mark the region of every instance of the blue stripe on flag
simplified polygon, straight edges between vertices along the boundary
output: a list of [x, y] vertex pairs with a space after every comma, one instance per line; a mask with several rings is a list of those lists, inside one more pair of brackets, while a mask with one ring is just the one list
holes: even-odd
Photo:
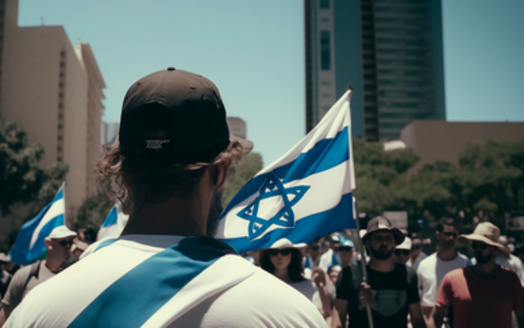
[[278, 240], [284, 238], [288, 239], [293, 243], [310, 243], [318, 237], [322, 237], [336, 231], [346, 229], [356, 229], [356, 222], [350, 219], [351, 213], [353, 213], [353, 205], [352, 192], [342, 196], [339, 204], [330, 210], [305, 217], [297, 221], [294, 229], [277, 229], [259, 239], [252, 241], [247, 237], [223, 240], [226, 242], [241, 254], [249, 250], [258, 249], [265, 249], [270, 247]]
[[268, 176], [273, 173], [285, 183], [296, 180], [305, 178], [311, 175], [323, 172], [339, 165], [349, 159], [349, 134], [347, 126], [342, 130], [332, 139], [324, 139], [315, 144], [315, 146], [307, 152], [302, 154], [293, 161], [270, 172], [255, 177], [246, 184], [235, 196], [227, 206], [223, 212], [221, 218], [235, 206], [259, 191]]
[[105, 227], [117, 224], [118, 212], [117, 206], [113, 206], [113, 207], [102, 224], [101, 227]]
[[189, 237], [177, 244], [149, 258], [134, 268], [110, 286], [91, 303], [74, 320], [69, 327], [138, 327], [142, 325], [181, 289], [190, 281], [204, 270], [213, 264], [217, 259], [226, 254], [235, 252], [227, 244], [210, 238], [202, 237]]
[[46, 252], [46, 249], [44, 240], [51, 232], [55, 228], [64, 224], [64, 216], [63, 212], [58, 214], [52, 218], [48, 219], [46, 223], [41, 228], [35, 242], [31, 248], [31, 241], [38, 227], [47, 220], [48, 211], [54, 203], [63, 199], [63, 187], [57, 193], [50, 204], [46, 205], [34, 218], [28, 221], [23, 225], [18, 234], [16, 240], [9, 253], [12, 261], [20, 265], [26, 265], [35, 262], [40, 256]]

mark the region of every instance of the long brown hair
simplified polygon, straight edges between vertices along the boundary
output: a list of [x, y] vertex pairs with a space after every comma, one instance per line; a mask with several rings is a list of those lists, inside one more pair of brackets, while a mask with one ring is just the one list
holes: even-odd
[[[302, 276], [303, 267], [302, 269], [302, 261], [303, 257], [300, 251], [295, 248], [291, 248], [291, 260], [289, 265], [287, 269], [288, 270], [288, 274], [292, 282], [300, 282], [306, 279]], [[261, 268], [270, 273], [273, 274], [275, 273], [275, 267], [271, 261], [268, 249], [261, 251], [260, 260], [260, 264]]]

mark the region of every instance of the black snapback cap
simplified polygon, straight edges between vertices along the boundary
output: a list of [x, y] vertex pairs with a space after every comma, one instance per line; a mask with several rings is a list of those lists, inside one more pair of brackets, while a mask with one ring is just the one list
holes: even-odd
[[217, 87], [209, 80], [199, 75], [171, 67], [165, 70], [153, 73], [142, 78], [133, 84], [128, 90], [124, 100], [121, 116], [119, 136], [120, 150], [127, 160], [141, 159], [150, 164], [156, 165], [187, 164], [212, 161], [221, 152], [227, 148], [230, 142], [230, 135], [226, 120], [226, 112]]

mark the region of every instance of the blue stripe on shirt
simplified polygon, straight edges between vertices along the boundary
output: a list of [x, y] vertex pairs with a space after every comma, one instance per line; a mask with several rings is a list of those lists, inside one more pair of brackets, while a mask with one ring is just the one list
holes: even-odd
[[[160, 252], [149, 258], [128, 272], [106, 289], [75, 318], [69, 327], [137, 327], [142, 325], [182, 288], [190, 281], [222, 256], [228, 253], [235, 253], [233, 249], [222, 242], [206, 237], [188, 237], [179, 243]], [[101, 274], [103, 274], [104, 267], [100, 267]]]

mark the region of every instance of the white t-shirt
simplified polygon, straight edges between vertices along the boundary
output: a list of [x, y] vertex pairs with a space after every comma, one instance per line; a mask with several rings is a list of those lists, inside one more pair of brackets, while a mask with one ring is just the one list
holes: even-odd
[[467, 257], [460, 253], [452, 260], [448, 261], [445, 261], [437, 257], [436, 253], [433, 253], [420, 262], [417, 270], [419, 289], [421, 293], [421, 304], [427, 306], [434, 306], [436, 299], [439, 286], [445, 274], [455, 269], [463, 268], [471, 264]]
[[421, 261], [425, 259], [427, 256], [428, 255], [423, 252], [420, 252], [416, 259], [412, 263], [411, 257], [406, 264], [406, 266], [413, 268], [413, 270], [417, 271], [418, 269], [418, 267]]
[[4, 327], [27, 327], [104, 326], [127, 327], [137, 326], [148, 327], [287, 327], [326, 327], [325, 321], [308, 299], [286, 284], [234, 254], [214, 256], [215, 249], [223, 249], [198, 238], [173, 236], [128, 235], [82, 259], [52, 279], [36, 287], [13, 312]]
[[[290, 283], [290, 287], [291, 286], [300, 292], [314, 304], [319, 310], [323, 310], [322, 302], [320, 297], [319, 292], [313, 281], [307, 279], [302, 281]], [[330, 300], [331, 306], [333, 306], [336, 295], [335, 287], [331, 281], [327, 280], [326, 283], [327, 283], [326, 288], [328, 295], [327, 295]]]

